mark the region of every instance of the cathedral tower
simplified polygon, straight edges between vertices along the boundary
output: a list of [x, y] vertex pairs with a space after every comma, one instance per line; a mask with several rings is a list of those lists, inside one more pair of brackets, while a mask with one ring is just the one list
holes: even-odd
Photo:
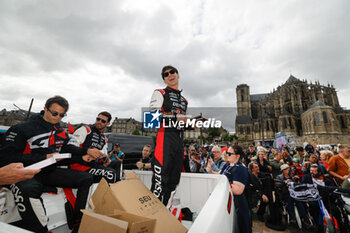
[[239, 116], [247, 116], [252, 117], [251, 112], [251, 111], [250, 90], [248, 85], [244, 84], [243, 84], [236, 86], [237, 109], [238, 115]]

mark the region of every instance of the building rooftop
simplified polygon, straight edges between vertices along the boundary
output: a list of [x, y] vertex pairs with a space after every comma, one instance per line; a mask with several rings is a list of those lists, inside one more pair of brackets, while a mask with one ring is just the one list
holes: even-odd
[[249, 124], [253, 122], [251, 118], [252, 117], [246, 116], [237, 116], [236, 119], [236, 124]]
[[311, 105], [309, 109], [316, 107], [325, 106], [327, 106], [321, 101], [319, 100], [317, 101], [313, 104]]
[[250, 100], [253, 101], [259, 101], [266, 98], [268, 95], [268, 93], [264, 93], [262, 94], [256, 94], [250, 95]]
[[299, 80], [299, 79], [295, 77], [291, 74], [287, 81], [285, 83], [287, 84], [295, 82], [301, 82], [301, 80]]

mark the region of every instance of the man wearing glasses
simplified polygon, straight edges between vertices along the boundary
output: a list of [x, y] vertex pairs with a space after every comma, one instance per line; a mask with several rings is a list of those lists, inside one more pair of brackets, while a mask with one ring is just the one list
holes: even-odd
[[[179, 77], [178, 70], [174, 67], [169, 65], [164, 67], [163, 68], [161, 74], [164, 82], [167, 86], [167, 88], [155, 90], [152, 96], [150, 104], [150, 108], [154, 111], [158, 110], [162, 112], [162, 123], [160, 128], [158, 131], [153, 163], [153, 174], [151, 191], [162, 201], [165, 206], [170, 207], [172, 201], [170, 198], [175, 191], [176, 187], [180, 181], [181, 171], [183, 163], [184, 150], [183, 139], [183, 129], [175, 126], [175, 122], [186, 121], [187, 100], [181, 95], [182, 91], [178, 89], [179, 83]], [[169, 125], [168, 123], [174, 123], [172, 127], [164, 127], [163, 122]]]
[[212, 152], [214, 159], [213, 159], [210, 157], [208, 161], [209, 161], [207, 165], [207, 166], [211, 166], [211, 170], [214, 171], [218, 172], [219, 171], [223, 168], [226, 163], [222, 158], [221, 155], [221, 150], [218, 146], [214, 146], [212, 149]]
[[75, 159], [81, 160], [84, 155], [96, 159], [103, 153], [95, 149], [80, 148], [72, 145], [68, 145], [69, 138], [65, 130], [62, 129], [59, 123], [68, 110], [69, 106], [68, 101], [64, 98], [60, 96], [54, 96], [46, 101], [44, 109], [41, 113], [35, 115], [27, 122], [13, 126], [6, 132], [4, 146], [0, 152], [0, 156], [1, 166], [15, 162], [23, 163], [24, 167], [46, 159], [52, 157], [59, 152], [72, 154], [72, 159], [63, 160], [44, 168], [31, 179], [12, 184], [5, 187], [11, 190], [15, 198], [15, 203], [20, 214], [21, 220], [13, 222], [10, 224], [35, 232], [48, 232], [47, 225], [48, 219], [46, 215], [41, 196], [46, 186], [69, 188], [78, 188], [74, 214], [75, 230], [77, 231], [82, 214], [79, 210], [85, 208], [90, 186], [93, 181], [93, 176], [87, 173], [56, 167], [60, 165], [68, 164]]
[[107, 166], [110, 165], [111, 161], [108, 156], [107, 147], [107, 138], [104, 134], [104, 130], [110, 123], [111, 118], [111, 114], [105, 111], [98, 113], [95, 124], [91, 125], [92, 126], [85, 125], [77, 129], [74, 133], [69, 143], [69, 144], [77, 146], [88, 149], [91, 148], [95, 148], [99, 150], [104, 155], [98, 160], [94, 160], [93, 158], [89, 158], [82, 160], [77, 163], [71, 165], [71, 169], [78, 170], [88, 172], [94, 176], [94, 181], [95, 183], [100, 181], [103, 176], [109, 183], [114, 183], [120, 180], [120, 176], [116, 174], [120, 174], [114, 169]]

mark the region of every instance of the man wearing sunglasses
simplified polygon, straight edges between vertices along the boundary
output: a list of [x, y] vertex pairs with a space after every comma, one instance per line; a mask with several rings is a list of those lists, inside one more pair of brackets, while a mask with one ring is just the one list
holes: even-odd
[[46, 215], [41, 196], [46, 186], [69, 188], [78, 188], [74, 213], [75, 229], [77, 231], [82, 214], [79, 210], [85, 208], [90, 186], [93, 182], [93, 176], [83, 172], [57, 167], [57, 165], [69, 164], [73, 160], [81, 160], [83, 155], [87, 155], [93, 158], [98, 158], [102, 153], [95, 149], [90, 149], [80, 148], [72, 145], [68, 145], [69, 137], [65, 130], [61, 127], [59, 123], [66, 114], [69, 107], [68, 101], [64, 98], [60, 96], [54, 96], [46, 101], [44, 109], [41, 113], [35, 115], [27, 122], [13, 126], [8, 130], [5, 136], [4, 145], [0, 153], [0, 158], [1, 164], [7, 164], [15, 162], [23, 163], [24, 167], [46, 159], [51, 157], [58, 152], [72, 154], [72, 158], [60, 161], [55, 164], [44, 168], [31, 179], [19, 182], [8, 186], [14, 195], [17, 208], [22, 219], [10, 224], [35, 232], [48, 232], [47, 223], [48, 219]]
[[94, 182], [96, 183], [100, 181], [102, 177], [106, 179], [109, 183], [114, 183], [120, 180], [120, 176], [116, 174], [118, 174], [115, 169], [108, 167], [111, 162], [108, 156], [107, 148], [107, 144], [108, 140], [104, 133], [105, 128], [109, 125], [112, 117], [109, 112], [104, 111], [99, 113], [94, 124], [90, 126], [84, 125], [76, 130], [73, 135], [69, 143], [73, 145], [88, 149], [89, 148], [95, 148], [99, 150], [103, 155], [100, 159], [96, 160], [93, 158], [88, 158], [71, 165], [71, 169], [78, 170], [88, 172], [94, 176]]
[[[151, 191], [169, 208], [172, 200], [169, 200], [176, 188], [180, 180], [181, 171], [183, 162], [184, 149], [183, 140], [183, 129], [176, 127], [170, 127], [166, 128], [162, 123], [161, 127], [158, 131], [153, 163], [153, 174]], [[163, 68], [161, 73], [163, 80], [167, 87], [163, 89], [159, 89], [155, 90], [152, 96], [150, 104], [150, 108], [154, 111], [158, 110], [162, 112], [163, 117], [162, 118], [167, 120], [167, 122], [173, 122], [186, 121], [187, 100], [181, 95], [182, 91], [178, 89], [179, 83], [179, 76], [178, 71], [175, 67], [168, 65]]]

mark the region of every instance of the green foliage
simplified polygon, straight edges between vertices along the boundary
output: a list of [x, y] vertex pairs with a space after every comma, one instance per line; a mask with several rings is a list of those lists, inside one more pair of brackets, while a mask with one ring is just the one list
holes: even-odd
[[135, 129], [132, 133], [132, 135], [141, 135], [140, 131], [137, 129]]
[[185, 138], [184, 141], [183, 139], [184, 145], [189, 145], [190, 143], [189, 139]]

